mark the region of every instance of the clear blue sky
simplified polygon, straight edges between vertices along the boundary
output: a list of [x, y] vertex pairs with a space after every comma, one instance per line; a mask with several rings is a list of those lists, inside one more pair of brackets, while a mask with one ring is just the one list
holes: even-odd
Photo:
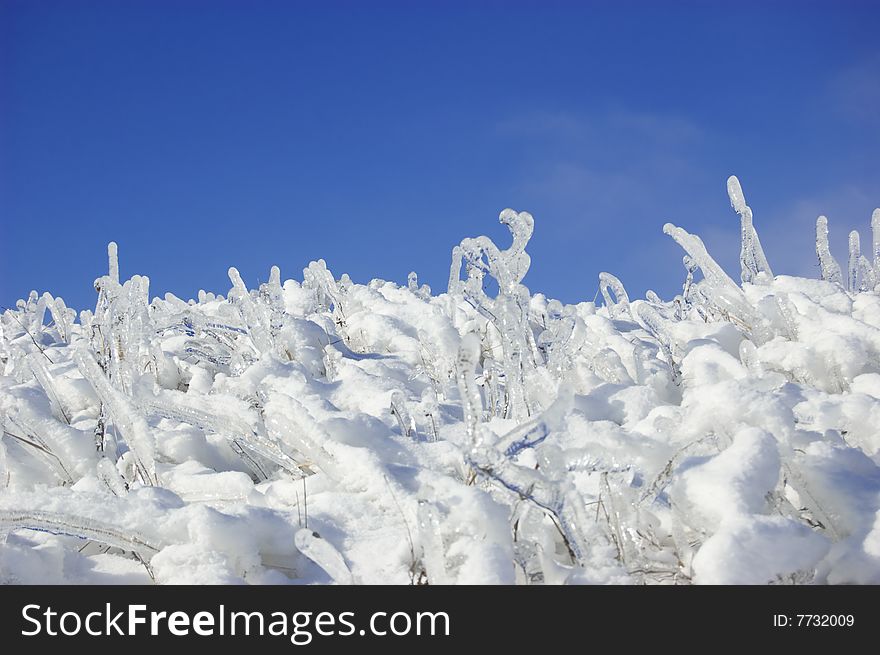
[[464, 237], [487, 234], [506, 247], [510, 239], [496, 215], [507, 206], [532, 212], [536, 221], [527, 286], [568, 302], [593, 298], [600, 270], [617, 274], [635, 297], [651, 287], [667, 298], [681, 288], [681, 253], [660, 229], [669, 220], [701, 234], [715, 257], [738, 279], [738, 220], [726, 201], [725, 180], [733, 172], [740, 177], [775, 273], [815, 274], [812, 228], [819, 212], [829, 215], [833, 247], [842, 255], [848, 230], [859, 227], [866, 243], [871, 210], [880, 203], [880, 7], [877, 2], [580, 2], [412, 2], [296, 2], [0, 0], [0, 304], [9, 305], [33, 289], [60, 295], [79, 310], [94, 305], [93, 280], [106, 271], [105, 243], [118, 241], [122, 275], [145, 274], [152, 279], [151, 293], [193, 297], [199, 288], [226, 293], [226, 268], [237, 265], [250, 286], [266, 279], [273, 263], [296, 280], [310, 260], [323, 257], [337, 277], [346, 271], [360, 283], [377, 276], [403, 283], [413, 268], [438, 291], [445, 290], [451, 248]]

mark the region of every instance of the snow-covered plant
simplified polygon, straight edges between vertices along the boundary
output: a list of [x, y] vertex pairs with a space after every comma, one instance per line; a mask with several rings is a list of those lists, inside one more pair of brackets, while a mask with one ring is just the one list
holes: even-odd
[[201, 290], [194, 300], [152, 296], [147, 276], [121, 277], [118, 247], [109, 243], [107, 273], [95, 281], [96, 305], [77, 314], [59, 298], [34, 292], [0, 315], [0, 582], [88, 582], [116, 577], [146, 582], [521, 583], [880, 583], [880, 208], [871, 217], [871, 253], [862, 254], [858, 232], [850, 234], [846, 276], [830, 252], [827, 218], [816, 220], [817, 281], [773, 274], [739, 181], [731, 175], [726, 188], [741, 231], [739, 282], [722, 269], [698, 236], [669, 223], [662, 229], [685, 250], [683, 290], [669, 301], [650, 291], [638, 300], [612, 272], [601, 272], [595, 300], [567, 305], [523, 286], [532, 261], [526, 249], [536, 225], [532, 214], [506, 209], [498, 216], [513, 238], [506, 249], [485, 236], [466, 238], [453, 248], [447, 292], [436, 295], [411, 272], [403, 286], [377, 279], [363, 285], [333, 274], [323, 259], [307, 264], [302, 281], [284, 280], [277, 265], [260, 286], [251, 289], [233, 266], [226, 296]]

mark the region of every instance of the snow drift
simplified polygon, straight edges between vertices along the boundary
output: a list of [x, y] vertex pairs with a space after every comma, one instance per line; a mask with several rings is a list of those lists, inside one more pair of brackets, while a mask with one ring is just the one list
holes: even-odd
[[731, 176], [727, 192], [741, 223], [741, 280], [735, 283], [710, 256], [700, 238], [668, 223], [663, 230], [685, 250], [682, 294], [666, 301], [649, 291], [644, 300], [631, 300], [618, 277], [599, 274], [602, 303], [563, 304], [523, 287], [534, 220], [529, 213], [506, 210], [499, 216], [514, 238], [505, 250], [486, 237], [466, 238], [453, 251], [448, 290], [436, 296], [411, 273], [406, 287], [376, 279], [365, 285], [332, 275], [322, 260], [308, 264], [301, 282], [283, 279], [275, 266], [265, 284], [251, 290], [233, 267], [227, 297], [203, 292], [195, 299], [150, 298], [148, 277], [120, 280], [116, 246], [109, 244], [109, 273], [96, 281], [97, 306], [78, 315], [59, 298], [35, 293], [2, 315], [0, 338], [0, 581], [8, 583], [582, 583], [880, 583], [880, 209], [873, 214], [871, 258], [861, 255], [859, 233], [851, 233], [845, 271], [830, 254], [827, 219], [816, 221], [816, 249], [822, 280], [773, 275], [738, 180]]

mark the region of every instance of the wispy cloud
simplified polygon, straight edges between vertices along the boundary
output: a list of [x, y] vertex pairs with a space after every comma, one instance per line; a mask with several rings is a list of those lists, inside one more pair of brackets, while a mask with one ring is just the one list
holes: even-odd
[[[711, 130], [683, 116], [641, 112], [619, 107], [585, 114], [537, 112], [516, 115], [498, 125], [498, 135], [515, 142], [525, 161], [516, 194], [539, 221], [541, 237], [562, 255], [576, 258], [587, 277], [602, 269], [618, 273], [637, 295], [650, 287], [662, 293], [678, 292], [683, 274], [679, 266], [681, 252], [660, 230], [668, 220], [700, 235], [715, 258], [735, 280], [739, 277], [739, 220], [727, 202], [725, 182], [729, 173], [749, 174], [724, 167], [723, 142]], [[755, 223], [775, 273], [816, 277], [814, 233], [817, 215], [829, 216], [833, 253], [845, 263], [848, 231], [859, 228], [864, 242], [870, 241], [869, 225], [871, 209], [880, 203], [880, 179], [875, 186], [829, 179], [827, 184], [800, 189], [802, 196], [770, 197], [773, 204], [768, 206], [750, 197], [748, 179], [744, 179], [745, 191], [755, 213]], [[765, 201], [773, 180], [763, 180]]]
[[874, 126], [880, 125], [880, 52], [874, 52], [842, 71], [830, 81], [827, 91], [831, 105], [843, 117]]
[[[615, 105], [586, 113], [556, 112], [529, 112], [513, 116], [497, 125], [498, 136], [513, 143], [521, 157], [520, 176], [511, 194], [540, 221], [540, 234], [535, 240], [533, 260], [546, 269], [547, 281], [554, 275], [580, 275], [588, 280], [602, 270], [620, 273], [637, 295], [650, 287], [661, 293], [672, 291], [681, 284], [680, 255], [675, 244], [661, 233], [662, 224], [670, 220], [687, 224], [714, 210], [724, 212], [724, 176], [715, 176], [700, 165], [704, 148], [711, 137], [703, 127], [683, 116], [644, 112]], [[533, 268], [532, 279], [542, 274]], [[549, 251], [544, 255], [539, 250], [543, 246]]]
[[698, 163], [698, 153], [706, 138], [706, 130], [684, 117], [640, 112], [622, 108], [613, 108], [586, 114], [535, 112], [512, 117], [497, 125], [500, 136], [519, 142], [526, 162], [520, 190], [530, 199], [561, 219], [577, 217], [578, 223], [575, 227], [566, 222], [565, 229], [604, 230], [623, 217], [640, 222], [651, 217], [660, 225], [671, 218], [670, 213], [693, 200], [689, 191], [704, 181], [705, 175]]

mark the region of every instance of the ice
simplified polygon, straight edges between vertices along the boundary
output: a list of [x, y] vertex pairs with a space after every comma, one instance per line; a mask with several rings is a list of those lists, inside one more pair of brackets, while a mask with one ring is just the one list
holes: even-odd
[[78, 346], [75, 351], [73, 357], [80, 372], [91, 385], [108, 411], [115, 427], [134, 455], [138, 474], [145, 484], [152, 485], [157, 483], [154, 456], [155, 447], [149, 427], [143, 417], [139, 414], [131, 401], [121, 392], [110, 384], [92, 355], [82, 346]]
[[612, 317], [624, 317], [629, 315], [629, 297], [621, 281], [615, 276], [606, 272], [599, 273], [599, 287], [600, 291]]
[[743, 283], [759, 283], [769, 281], [773, 276], [753, 224], [752, 210], [747, 204], [739, 181], [736, 176], [730, 176], [727, 181], [727, 189], [731, 204], [734, 209], [741, 219], [741, 278]]
[[[562, 583], [871, 583], [880, 580], [880, 436], [880, 294], [877, 289], [879, 211], [872, 216], [872, 251], [852, 250], [845, 281], [829, 250], [827, 220], [818, 218], [816, 247], [821, 280], [771, 274], [740, 185], [731, 177], [728, 197], [741, 219], [741, 279], [729, 278], [698, 237], [668, 223], [663, 230], [685, 249], [682, 293], [666, 301], [651, 290], [643, 300], [630, 295], [612, 271], [599, 275], [601, 302], [565, 303], [525, 287], [532, 259], [526, 251], [536, 225], [531, 213], [505, 209], [498, 218], [512, 233], [508, 248], [483, 235], [465, 238], [453, 249], [448, 288], [437, 296], [412, 272], [403, 283], [334, 277], [323, 259], [309, 262], [299, 282], [270, 267], [266, 281], [251, 289], [232, 267], [228, 286], [187, 300], [153, 289], [143, 274], [120, 279], [112, 246], [108, 273], [95, 280], [96, 305], [77, 314], [51, 293], [34, 291], [0, 315], [0, 525], [10, 537], [0, 544], [1, 581], [211, 583], [557, 584]], [[114, 558], [117, 573], [99, 573], [98, 557]]]
[[35, 377], [44, 391], [48, 399], [52, 409], [53, 414], [60, 420], [67, 424], [70, 424], [70, 419], [57, 395], [52, 378], [45, 365], [42, 353], [31, 353], [28, 357], [28, 362]]
[[429, 300], [431, 296], [431, 290], [430, 286], [425, 284], [420, 287], [417, 273], [413, 271], [408, 274], [407, 287], [412, 293], [423, 300]]
[[317, 533], [307, 528], [302, 528], [296, 532], [295, 539], [296, 547], [307, 557], [323, 569], [336, 584], [353, 584], [354, 580], [351, 573], [342, 556], [338, 551]]
[[759, 319], [755, 311], [746, 301], [742, 290], [727, 275], [709, 254], [700, 238], [687, 232], [683, 229], [668, 223], [664, 225], [663, 231], [674, 239], [688, 254], [703, 273], [704, 279], [701, 289], [711, 305], [745, 328], [752, 330], [760, 329]]
[[391, 410], [399, 424], [400, 430], [402, 435], [408, 438], [418, 438], [415, 422], [407, 408], [406, 397], [399, 391], [394, 391], [391, 397]]
[[860, 249], [860, 241], [859, 234], [856, 230], [852, 230], [849, 235], [848, 245], [849, 250], [847, 288], [852, 293], [856, 293], [860, 290], [861, 284], [861, 270], [859, 265], [859, 261], [861, 256]]
[[120, 281], [118, 259], [118, 248], [116, 243], [111, 241], [107, 246], [107, 250], [109, 263], [108, 267], [109, 269], [108, 276], [114, 283], [119, 284]]
[[880, 280], [880, 208], [876, 208], [872, 213], [871, 223], [872, 233], [872, 245], [873, 265], [876, 277]]
[[474, 334], [468, 334], [462, 340], [458, 352], [457, 369], [457, 382], [463, 408], [465, 424], [468, 436], [471, 441], [472, 445], [476, 445], [478, 428], [482, 415], [482, 403], [474, 381], [476, 367], [478, 363], [480, 354], [480, 342], [478, 336]]
[[0, 433], [0, 490], [7, 488], [9, 486], [11, 474], [8, 462], [8, 459], [6, 447], [4, 440], [6, 434], [4, 429], [4, 432]]
[[162, 548], [158, 545], [130, 530], [99, 522], [89, 518], [79, 517], [36, 509], [25, 511], [0, 508], [0, 533], [18, 529], [26, 529], [72, 536], [93, 541], [113, 547], [136, 552], [142, 560], [147, 561]]
[[843, 279], [840, 267], [830, 251], [829, 243], [827, 218], [824, 216], [818, 216], [816, 224], [816, 250], [819, 261], [822, 279], [831, 282], [842, 285]]

